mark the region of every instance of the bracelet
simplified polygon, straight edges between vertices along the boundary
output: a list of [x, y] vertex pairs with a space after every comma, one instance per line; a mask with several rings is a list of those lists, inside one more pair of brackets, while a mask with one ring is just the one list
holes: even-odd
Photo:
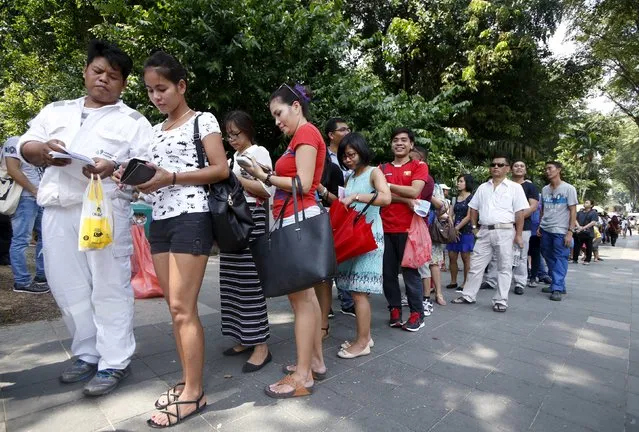
[[271, 176], [273, 175], [272, 173], [268, 173], [263, 183], [267, 186], [269, 187], [273, 186], [270, 180]]
[[173, 187], [176, 183], [177, 174], [174, 172], [173, 171], [172, 183]]

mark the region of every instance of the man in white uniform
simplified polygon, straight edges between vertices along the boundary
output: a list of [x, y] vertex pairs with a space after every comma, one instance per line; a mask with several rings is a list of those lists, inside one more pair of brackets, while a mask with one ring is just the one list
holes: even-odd
[[[513, 260], [513, 244], [523, 249], [522, 233], [524, 222], [524, 212], [529, 206], [523, 188], [519, 184], [507, 179], [506, 176], [510, 170], [510, 163], [507, 157], [497, 156], [492, 159], [490, 167], [491, 179], [487, 182], [480, 185], [469, 204], [472, 228], [477, 234], [477, 240], [471, 258], [471, 268], [461, 296], [451, 302], [455, 304], [471, 304], [475, 303], [484, 272], [494, 253], [497, 255], [498, 282], [498, 289], [493, 297], [493, 311], [498, 312], [505, 312], [507, 308], [508, 294], [511, 283]], [[477, 232], [477, 223], [478, 219], [482, 229]]]
[[[103, 395], [113, 390], [129, 373], [130, 359], [135, 349], [133, 330], [134, 297], [130, 281], [130, 259], [133, 249], [130, 233], [130, 198], [118, 189], [110, 177], [119, 163], [144, 154], [152, 133], [151, 125], [141, 114], [124, 104], [119, 98], [132, 68], [131, 58], [113, 44], [94, 40], [89, 47], [86, 67], [83, 74], [87, 96], [75, 100], [61, 101], [47, 105], [30, 124], [30, 129], [21, 137], [17, 147], [19, 156], [25, 161], [37, 166], [46, 166], [37, 195], [38, 204], [44, 207], [42, 227], [45, 268], [50, 288], [61, 310], [66, 324], [73, 338], [72, 349], [75, 360], [61, 375], [60, 380], [66, 384], [94, 377], [85, 385], [84, 393], [93, 396]], [[113, 202], [113, 243], [104, 249], [81, 252], [77, 249], [83, 195], [91, 173], [102, 176], [105, 195]], [[50, 151], [64, 152], [65, 148], [93, 159], [96, 166], [91, 167], [75, 161], [53, 158]]]

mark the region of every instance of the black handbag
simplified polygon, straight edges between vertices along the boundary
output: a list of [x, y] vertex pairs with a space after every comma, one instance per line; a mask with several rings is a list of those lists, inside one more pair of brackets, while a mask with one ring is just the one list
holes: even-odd
[[[252, 216], [252, 212], [247, 202], [242, 185], [233, 172], [233, 159], [231, 159], [230, 172], [228, 178], [219, 182], [207, 185], [209, 210], [212, 217], [214, 238], [221, 252], [234, 252], [248, 248], [251, 231], [255, 226]], [[203, 169], [205, 153], [199, 132], [198, 115], [194, 122], [194, 138], [197, 154], [199, 167]]]
[[[250, 247], [265, 297], [276, 297], [290, 294], [313, 286], [325, 280], [333, 278], [337, 273], [337, 266], [332, 229], [328, 213], [323, 207], [319, 215], [307, 218], [303, 208], [301, 221], [298, 214], [298, 194], [303, 195], [301, 181], [297, 175], [292, 183], [292, 194], [286, 200], [273, 226], [270, 231], [251, 242]], [[287, 226], [283, 226], [284, 212], [291, 197], [293, 201], [295, 223]]]

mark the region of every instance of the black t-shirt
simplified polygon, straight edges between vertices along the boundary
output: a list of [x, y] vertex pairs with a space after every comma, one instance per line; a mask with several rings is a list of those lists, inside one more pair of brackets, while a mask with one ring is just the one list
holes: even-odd
[[[338, 165], [334, 164], [329, 157], [327, 157], [323, 174], [321, 182], [323, 186], [327, 188], [329, 192], [338, 197], [338, 189], [340, 186], [344, 187], [344, 177], [343, 173], [341, 169]], [[322, 200], [323, 205], [330, 208], [330, 204], [323, 199]]]
[[[526, 180], [521, 185], [524, 190], [526, 197], [527, 201], [532, 199], [539, 201], [539, 191], [537, 187], [530, 181]], [[531, 215], [525, 219], [523, 229], [525, 231], [531, 231], [532, 227]]]
[[[582, 227], [593, 221], [598, 222], [598, 214], [596, 210], [585, 211], [584, 208], [577, 213], [576, 217], [578, 224]], [[592, 226], [583, 232], [588, 234], [589, 236], [594, 237], [594, 229]]]

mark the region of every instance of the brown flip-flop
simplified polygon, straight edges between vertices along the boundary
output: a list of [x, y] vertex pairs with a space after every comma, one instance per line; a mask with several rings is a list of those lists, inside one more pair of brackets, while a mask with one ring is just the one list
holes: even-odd
[[[317, 381], [321, 381], [327, 378], [327, 369], [326, 371], [322, 373], [314, 371], [312, 371], [311, 370], [313, 379]], [[288, 368], [292, 367], [296, 367], [293, 365], [284, 365], [282, 368], [282, 372], [288, 375], [289, 375], [295, 372], [296, 371]]]
[[265, 393], [270, 397], [278, 399], [282, 399], [298, 397], [308, 396], [312, 394], [314, 389], [314, 384], [308, 387], [295, 381], [291, 375], [287, 375], [275, 384], [282, 385], [288, 385], [294, 388], [289, 392], [275, 392], [271, 390], [269, 386], [265, 386]]

